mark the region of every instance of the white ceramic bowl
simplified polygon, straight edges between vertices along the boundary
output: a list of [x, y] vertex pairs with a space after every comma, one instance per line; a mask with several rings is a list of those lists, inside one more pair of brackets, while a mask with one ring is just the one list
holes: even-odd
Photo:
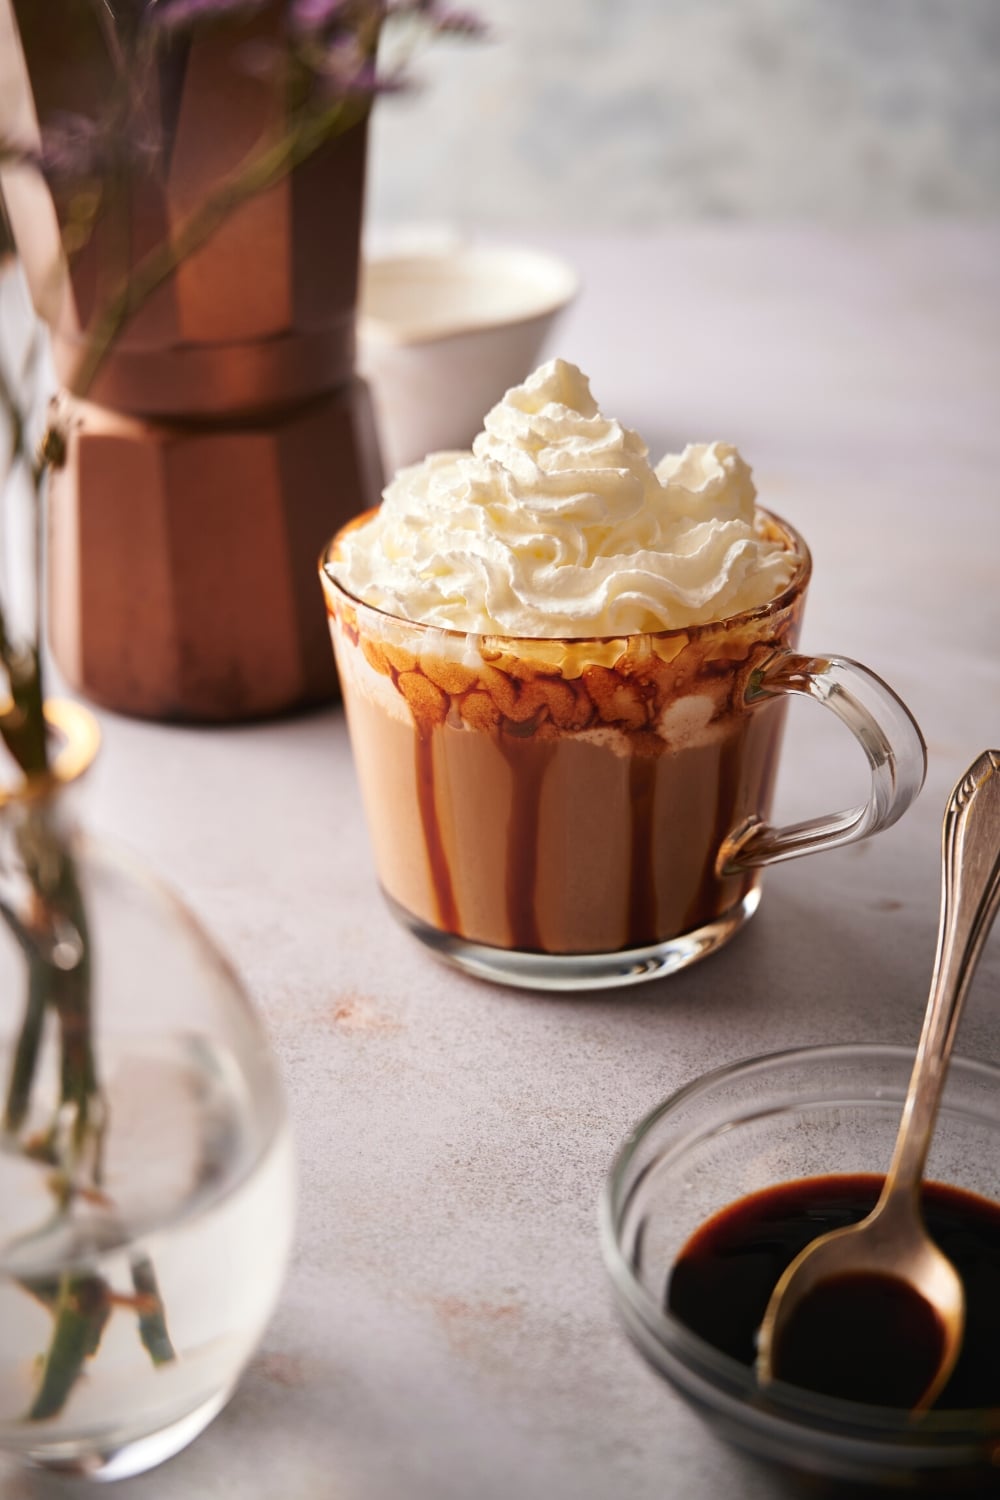
[[358, 326], [359, 366], [371, 384], [387, 471], [392, 471], [433, 451], [468, 447], [491, 406], [532, 371], [556, 315], [573, 299], [579, 280], [571, 265], [553, 255], [523, 248], [455, 246], [444, 249], [368, 257], [363, 265]]

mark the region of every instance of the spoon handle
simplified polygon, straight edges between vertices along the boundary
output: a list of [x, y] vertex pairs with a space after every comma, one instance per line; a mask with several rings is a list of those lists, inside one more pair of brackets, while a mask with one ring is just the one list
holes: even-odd
[[904, 1182], [918, 1192], [954, 1040], [968, 988], [1000, 902], [1000, 750], [986, 750], [976, 760], [955, 786], [945, 812], [942, 839], [942, 895], [936, 954], [930, 996], [885, 1192], [895, 1183]]

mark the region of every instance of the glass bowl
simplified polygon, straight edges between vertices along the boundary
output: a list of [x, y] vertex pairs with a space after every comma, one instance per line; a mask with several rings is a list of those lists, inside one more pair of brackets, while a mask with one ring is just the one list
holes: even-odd
[[[678, 1091], [643, 1119], [622, 1145], [610, 1172], [599, 1209], [603, 1253], [625, 1327], [642, 1354], [725, 1439], [780, 1468], [816, 1478], [934, 1494], [1000, 1493], [1000, 1409], [941, 1410], [915, 1420], [902, 1411], [824, 1397], [790, 1386], [759, 1387], [751, 1369], [699, 1338], [664, 1308], [670, 1269], [687, 1240], [708, 1217], [746, 1195], [794, 1179], [837, 1173], [884, 1172], [889, 1162], [913, 1059], [912, 1050], [892, 1046], [845, 1045], [781, 1052], [719, 1068]], [[993, 1199], [1000, 1197], [1000, 1068], [955, 1057], [951, 1066], [926, 1176]]]

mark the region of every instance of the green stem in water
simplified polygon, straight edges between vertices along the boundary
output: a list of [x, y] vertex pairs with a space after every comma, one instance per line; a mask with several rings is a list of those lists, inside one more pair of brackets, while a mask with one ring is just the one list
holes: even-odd
[[45, 1016], [49, 998], [48, 969], [29, 959], [28, 968], [28, 991], [23, 1022], [18, 1036], [7, 1094], [4, 1117], [4, 1131], [15, 1134], [21, 1129], [27, 1116], [44, 1027]]
[[[84, 903], [75, 862], [57, 820], [46, 805], [27, 805], [24, 824], [13, 833], [30, 889], [27, 911], [23, 916], [5, 902], [0, 910], [27, 956], [28, 994], [25, 1016], [16, 1046], [6, 1103], [5, 1127], [17, 1133], [27, 1119], [46, 1015], [52, 1009], [60, 1031], [60, 1110], [44, 1140], [23, 1143], [24, 1152], [55, 1167], [53, 1187], [58, 1213], [67, 1210], [83, 1169], [92, 1183], [100, 1181], [104, 1111], [93, 1044], [89, 939]], [[88, 1360], [96, 1353], [114, 1301], [107, 1283], [94, 1273], [74, 1272], [54, 1282], [25, 1283], [26, 1288], [49, 1307], [55, 1321], [29, 1419], [37, 1422], [59, 1414]], [[163, 1312], [155, 1299], [145, 1314], [154, 1330]]]
[[[110, 1289], [102, 1278], [88, 1273], [74, 1274], [66, 1273], [59, 1280], [58, 1289], [52, 1308], [55, 1319], [53, 1334], [44, 1362], [40, 1384], [28, 1415], [30, 1421], [40, 1421], [56, 1416], [63, 1408], [88, 1359], [96, 1353], [113, 1305]], [[33, 1292], [41, 1301], [49, 1302], [44, 1287]]]
[[[45, 804], [25, 809], [23, 824], [12, 835], [30, 892], [23, 910], [17, 910], [9, 900], [0, 899], [0, 912], [25, 953], [28, 976], [28, 995], [8, 1086], [4, 1122], [6, 1129], [17, 1133], [27, 1117], [47, 1009], [55, 1015], [60, 1031], [60, 1113], [53, 1122], [45, 1155], [61, 1170], [67, 1200], [77, 1179], [85, 1147], [91, 1143], [95, 1149], [88, 1169], [93, 1183], [100, 1182], [100, 1146], [104, 1116], [93, 1040], [90, 941], [85, 905], [75, 861], [57, 819]], [[64, 1135], [67, 1108], [72, 1112], [69, 1139]]]
[[98, 1131], [98, 1148], [95, 1161], [95, 1181], [100, 1182], [99, 1134], [101, 1130], [100, 1087], [93, 1042], [90, 941], [85, 907], [74, 860], [66, 848], [60, 848], [57, 856], [60, 868], [56, 894], [57, 908], [78, 946], [75, 963], [64, 969], [49, 965], [50, 1002], [58, 1018], [61, 1040], [61, 1098], [63, 1105], [72, 1105], [74, 1110], [73, 1143], [75, 1152], [81, 1152], [93, 1127]]
[[134, 1255], [131, 1264], [131, 1274], [139, 1311], [139, 1332], [141, 1340], [155, 1367], [170, 1362], [177, 1357], [167, 1329], [164, 1309], [152, 1261], [145, 1253]]
[[[89, 1360], [98, 1353], [104, 1330], [117, 1300], [105, 1279], [92, 1273], [65, 1274], [60, 1278], [21, 1281], [23, 1289], [50, 1312], [55, 1320], [52, 1337], [43, 1364], [39, 1386], [27, 1416], [34, 1423], [59, 1416]], [[164, 1310], [151, 1260], [143, 1253], [132, 1259], [131, 1272], [141, 1341], [154, 1365], [159, 1366], [177, 1359], [167, 1330]]]

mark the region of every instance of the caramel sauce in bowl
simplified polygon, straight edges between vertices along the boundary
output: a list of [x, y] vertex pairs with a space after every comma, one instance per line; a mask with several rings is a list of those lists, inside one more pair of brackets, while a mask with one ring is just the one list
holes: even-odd
[[980, 1329], [935, 1408], [914, 1418], [890, 1387], [852, 1386], [805, 1365], [762, 1389], [755, 1376], [753, 1338], [774, 1280], [797, 1245], [827, 1227], [830, 1215], [853, 1215], [875, 1196], [894, 1140], [914, 1054], [905, 1048], [848, 1044], [777, 1053], [726, 1066], [687, 1085], [649, 1113], [630, 1133], [613, 1164], [600, 1203], [602, 1250], [624, 1328], [650, 1364], [729, 1441], [782, 1469], [818, 1479], [933, 1495], [992, 1494], [1000, 1491], [1000, 1358], [995, 1337], [1000, 1306], [1000, 1068], [953, 1057], [928, 1167], [927, 1220], [960, 1265]]

